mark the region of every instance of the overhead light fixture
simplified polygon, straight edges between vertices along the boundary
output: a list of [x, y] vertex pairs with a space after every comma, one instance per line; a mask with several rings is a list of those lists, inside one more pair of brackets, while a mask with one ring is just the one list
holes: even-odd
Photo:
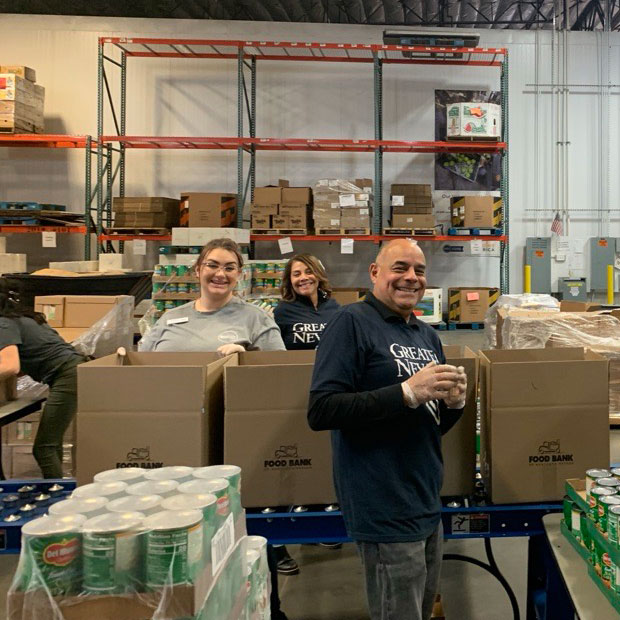
[[[457, 28], [449, 30], [427, 30], [423, 29], [409, 30], [385, 30], [383, 33], [383, 43], [387, 45], [419, 46], [430, 47], [457, 48], [472, 48], [477, 47], [479, 43], [480, 35], [473, 31]], [[403, 51], [403, 56], [410, 58], [428, 56], [436, 57], [437, 53]], [[456, 58], [462, 57], [462, 53], [449, 53], [448, 51], [449, 56]]]

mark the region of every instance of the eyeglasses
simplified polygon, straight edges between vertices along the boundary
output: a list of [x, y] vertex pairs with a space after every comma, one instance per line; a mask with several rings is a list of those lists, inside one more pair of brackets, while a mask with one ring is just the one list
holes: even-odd
[[221, 269], [227, 274], [232, 274], [238, 271], [238, 266], [234, 264], [219, 265], [219, 263], [211, 262], [203, 262], [201, 266], [205, 268], [209, 271], [216, 272]]

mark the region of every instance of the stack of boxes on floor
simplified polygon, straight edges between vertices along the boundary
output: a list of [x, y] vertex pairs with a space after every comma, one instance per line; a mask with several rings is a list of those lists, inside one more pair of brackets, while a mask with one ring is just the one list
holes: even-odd
[[178, 225], [180, 216], [179, 209], [179, 200], [165, 197], [113, 197], [114, 227], [119, 228], [158, 228], [169, 229]]
[[277, 186], [256, 187], [254, 191], [254, 200], [251, 206], [251, 228], [257, 231], [268, 230], [289, 231], [304, 235], [312, 227], [311, 210], [313, 198], [311, 187], [290, 187], [288, 181], [280, 179]]
[[0, 65], [0, 130], [18, 133], [44, 133], [44, 106], [45, 88], [36, 84], [36, 71], [28, 67]]
[[[93, 482], [76, 488], [69, 499], [55, 502], [49, 507], [48, 516], [28, 522], [22, 529], [22, 556], [8, 596], [9, 618], [23, 617], [38, 608], [37, 617], [52, 619], [58, 609], [72, 618], [83, 618], [92, 612], [92, 597], [96, 596], [97, 616], [128, 620], [140, 617], [150, 617], [155, 609], [166, 617], [200, 620], [266, 620], [270, 617], [269, 586], [265, 538], [246, 536], [245, 519], [240, 497], [241, 471], [239, 467], [223, 465], [210, 467], [171, 466], [149, 471], [136, 467], [108, 470], [95, 475]], [[50, 548], [55, 544], [62, 552], [62, 563], [49, 562]]]
[[435, 225], [431, 192], [431, 186], [427, 184], [391, 184], [391, 203], [392, 207], [391, 220], [391, 227], [395, 228], [412, 230], [419, 229], [434, 229]]
[[372, 226], [372, 211], [374, 203], [372, 180], [368, 179], [357, 179], [353, 182], [340, 179], [320, 179], [314, 187], [314, 201], [313, 218], [317, 234], [354, 234], [369, 234]]

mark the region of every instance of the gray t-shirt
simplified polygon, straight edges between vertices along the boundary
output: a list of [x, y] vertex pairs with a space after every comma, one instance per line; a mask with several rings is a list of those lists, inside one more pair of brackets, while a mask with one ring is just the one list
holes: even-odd
[[150, 331], [138, 344], [139, 351], [163, 351], [172, 352], [187, 351], [191, 352], [214, 351], [224, 344], [241, 344], [248, 350], [262, 350], [266, 351], [286, 350], [280, 332], [273, 318], [263, 310], [234, 296], [226, 305], [216, 311], [202, 312], [196, 310], [193, 301], [168, 311], [160, 318]]
[[47, 323], [39, 324], [34, 319], [27, 317], [12, 318], [0, 317], [0, 350], [10, 345], [17, 345], [20, 359], [21, 372], [42, 383], [48, 383], [59, 368], [71, 359], [79, 360], [81, 357], [70, 344], [65, 342]]

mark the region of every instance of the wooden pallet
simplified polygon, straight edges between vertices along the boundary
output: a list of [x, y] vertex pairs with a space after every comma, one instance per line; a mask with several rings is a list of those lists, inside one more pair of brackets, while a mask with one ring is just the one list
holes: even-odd
[[250, 233], [253, 235], [268, 235], [289, 236], [302, 235], [304, 236], [308, 234], [307, 229], [251, 229]]
[[383, 235], [388, 236], [400, 236], [404, 235], [419, 236], [434, 236], [437, 234], [435, 228], [401, 228], [403, 227], [395, 228], [392, 227], [388, 228], [383, 228]]
[[42, 125], [38, 124], [22, 119], [0, 119], [0, 133], [18, 134], [29, 133], [43, 133], [44, 129]]
[[118, 236], [127, 235], [165, 235], [170, 234], [170, 230], [166, 228], [136, 227], [110, 227], [102, 229], [106, 235], [120, 235]]
[[327, 235], [356, 236], [370, 235], [370, 229], [362, 227], [357, 228], [349, 227], [347, 228], [317, 228], [315, 232], [316, 236]]

